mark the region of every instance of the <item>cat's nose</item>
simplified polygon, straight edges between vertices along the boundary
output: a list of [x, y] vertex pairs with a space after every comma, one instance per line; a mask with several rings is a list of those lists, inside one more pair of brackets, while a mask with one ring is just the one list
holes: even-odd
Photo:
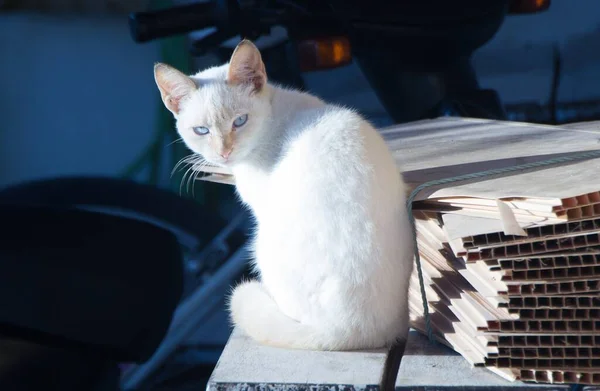
[[224, 158], [224, 159], [228, 159], [231, 153], [232, 149], [228, 149], [223, 151], [220, 153], [220, 156]]

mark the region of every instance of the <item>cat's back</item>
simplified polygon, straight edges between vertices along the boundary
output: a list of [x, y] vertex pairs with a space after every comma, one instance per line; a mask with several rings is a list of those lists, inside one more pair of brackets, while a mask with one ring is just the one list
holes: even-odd
[[[372, 169], [377, 169], [381, 162], [375, 162], [381, 154], [386, 157], [391, 156], [389, 152], [377, 130], [359, 114], [353, 110], [335, 105], [323, 105], [319, 107], [309, 108], [298, 112], [288, 128], [281, 165], [311, 170], [311, 174], [315, 175], [321, 172], [330, 176], [348, 175], [355, 171], [355, 175], [363, 177], [372, 173]], [[386, 164], [388, 169], [393, 162], [387, 159]]]
[[291, 121], [287, 129], [286, 142], [284, 146], [284, 156], [288, 159], [296, 157], [302, 159], [311, 156], [313, 161], [331, 160], [335, 157], [358, 154], [363, 147], [364, 134], [369, 126], [358, 114], [349, 109], [332, 105], [324, 105], [320, 107], [309, 108], [299, 111]]
[[360, 127], [371, 127], [359, 114], [348, 108], [326, 103], [317, 97], [308, 93], [292, 90], [277, 88], [274, 98], [274, 106], [273, 113], [281, 127], [281, 131], [284, 135], [284, 153], [308, 147], [313, 153], [318, 152], [323, 148], [328, 149], [336, 147], [338, 152], [344, 152], [338, 148], [350, 148], [352, 144], [357, 148], [356, 141], [360, 141]]
[[[386, 199], [400, 194], [402, 186], [398, 170], [388, 149], [379, 133], [355, 111], [334, 105], [324, 105], [303, 110], [298, 113], [287, 133], [281, 160], [274, 170], [272, 177], [275, 189], [272, 195], [276, 202], [296, 203], [304, 205], [308, 208], [321, 208], [323, 215], [332, 208], [339, 211], [343, 204], [348, 208], [363, 207], [382, 201], [395, 203], [398, 201]], [[377, 194], [381, 191], [388, 193], [384, 195]]]

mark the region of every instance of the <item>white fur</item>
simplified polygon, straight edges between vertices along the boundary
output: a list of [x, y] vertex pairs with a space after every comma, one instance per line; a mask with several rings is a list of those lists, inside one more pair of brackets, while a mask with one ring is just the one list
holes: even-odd
[[[226, 84], [228, 64], [203, 71], [191, 77], [199, 88], [182, 101], [176, 127], [188, 147], [211, 163], [230, 167], [235, 175], [237, 190], [243, 202], [251, 208], [256, 219], [256, 233], [253, 244], [255, 265], [261, 280], [244, 283], [236, 287], [231, 297], [230, 308], [233, 322], [253, 338], [263, 343], [281, 347], [326, 350], [348, 350], [388, 346], [406, 335], [408, 327], [407, 291], [412, 268], [411, 230], [405, 207], [405, 188], [394, 160], [378, 132], [355, 112], [325, 103], [313, 96], [267, 84], [257, 93], [247, 86]], [[218, 155], [219, 144], [227, 137], [234, 137], [233, 151], [227, 162]], [[248, 123], [232, 134], [232, 124], [236, 116], [249, 114]], [[195, 126], [205, 126], [211, 130], [210, 136], [198, 136], [191, 129]]]

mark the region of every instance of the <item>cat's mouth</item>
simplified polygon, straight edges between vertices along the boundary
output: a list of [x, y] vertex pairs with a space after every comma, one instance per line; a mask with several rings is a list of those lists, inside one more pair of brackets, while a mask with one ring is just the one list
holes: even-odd
[[228, 167], [235, 161], [235, 157], [230, 156], [227, 158], [220, 157], [216, 158], [213, 162], [215, 164], [222, 167]]

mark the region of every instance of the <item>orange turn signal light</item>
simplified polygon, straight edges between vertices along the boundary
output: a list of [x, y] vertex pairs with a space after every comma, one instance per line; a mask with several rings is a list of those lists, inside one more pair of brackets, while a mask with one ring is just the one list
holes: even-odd
[[547, 10], [550, 6], [552, 0], [510, 0], [509, 5], [508, 14], [523, 14], [534, 13], [543, 11]]
[[349, 64], [352, 60], [350, 41], [345, 37], [327, 37], [325, 38], [311, 39], [303, 40], [298, 43], [298, 52], [301, 71], [306, 72], [329, 69], [343, 66]]

